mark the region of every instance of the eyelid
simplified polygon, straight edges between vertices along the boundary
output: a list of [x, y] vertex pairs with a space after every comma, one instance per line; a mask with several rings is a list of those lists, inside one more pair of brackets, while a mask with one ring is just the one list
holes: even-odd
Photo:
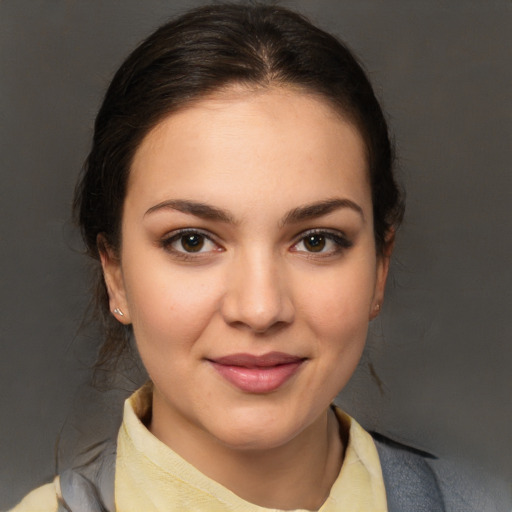
[[181, 235], [188, 234], [199, 234], [204, 236], [209, 239], [216, 242], [216, 236], [209, 231], [201, 228], [188, 227], [186, 228], [181, 228], [173, 230], [169, 232], [162, 236], [162, 239], [168, 239], [176, 237]]
[[309, 235], [314, 235], [314, 234], [330, 236], [339, 238], [344, 240], [348, 243], [350, 243], [349, 238], [342, 230], [330, 228], [310, 228], [312, 229], [307, 229], [301, 232], [294, 237], [294, 244], [300, 241]]
[[326, 256], [348, 249], [353, 246], [353, 243], [343, 231], [329, 228], [314, 228], [303, 231], [296, 236], [292, 244], [292, 249], [296, 246], [308, 236], [313, 235], [322, 235], [337, 245], [336, 251], [313, 253], [315, 252], [301, 251], [295, 251], [298, 252], [304, 252], [311, 256], [318, 256], [316, 257]]
[[224, 250], [224, 248], [217, 239], [217, 237], [210, 232], [199, 228], [179, 228], [181, 229], [174, 230], [161, 237], [158, 244], [165, 250], [173, 254], [183, 258], [198, 258], [212, 252], [218, 252], [216, 251], [208, 251], [193, 253], [194, 252], [179, 251], [173, 248], [172, 245], [175, 241], [179, 240], [182, 236], [190, 234], [196, 234], [204, 237], [212, 243], [216, 245], [220, 250]]

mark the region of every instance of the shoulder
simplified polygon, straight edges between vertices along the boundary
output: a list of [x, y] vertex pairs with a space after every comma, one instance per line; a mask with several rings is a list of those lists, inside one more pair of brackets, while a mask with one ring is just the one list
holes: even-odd
[[423, 478], [428, 477], [432, 485], [436, 484], [434, 473], [430, 465], [431, 461], [436, 460], [436, 457], [426, 452], [400, 443], [374, 432], [370, 432], [378, 451], [383, 471], [403, 472], [403, 478], [412, 478], [415, 476]]
[[510, 490], [510, 481], [484, 470], [475, 463], [439, 458], [427, 453], [393, 441], [379, 434], [372, 433], [379, 456], [388, 499], [389, 512], [398, 510], [468, 512], [504, 512], [512, 510], [512, 494]]
[[445, 510], [443, 495], [437, 478], [430, 464], [436, 458], [428, 453], [401, 444], [391, 440], [379, 434], [372, 433], [379, 456], [390, 511], [399, 510], [410, 510], [440, 512]]
[[25, 496], [20, 503], [10, 510], [10, 512], [57, 512], [59, 507], [58, 502], [58, 494], [59, 482], [57, 477], [53, 482], [47, 484], [35, 489]]
[[371, 474], [379, 476], [379, 480], [388, 505], [389, 512], [445, 512], [443, 496], [435, 475], [428, 462], [433, 457], [426, 453], [393, 441], [379, 434], [366, 431], [352, 418], [339, 409], [335, 409], [341, 427], [348, 431], [348, 444], [346, 456], [351, 445], [359, 459], [365, 462]]

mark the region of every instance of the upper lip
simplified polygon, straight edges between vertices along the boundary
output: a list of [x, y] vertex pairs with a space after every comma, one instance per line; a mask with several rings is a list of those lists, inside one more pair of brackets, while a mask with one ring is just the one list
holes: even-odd
[[279, 365], [288, 364], [299, 363], [305, 360], [306, 358], [280, 352], [272, 352], [261, 355], [255, 355], [247, 353], [238, 353], [211, 359], [208, 359], [212, 362], [227, 366], [236, 366], [250, 368], [260, 368], [271, 367]]

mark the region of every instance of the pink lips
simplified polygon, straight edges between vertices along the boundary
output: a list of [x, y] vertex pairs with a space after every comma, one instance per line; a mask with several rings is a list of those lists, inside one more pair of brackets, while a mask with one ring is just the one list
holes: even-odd
[[235, 354], [214, 359], [210, 361], [214, 369], [229, 382], [243, 391], [250, 393], [268, 393], [274, 391], [280, 387], [298, 371], [305, 359], [287, 354], [278, 352], [272, 352], [260, 356], [256, 356], [249, 354]]

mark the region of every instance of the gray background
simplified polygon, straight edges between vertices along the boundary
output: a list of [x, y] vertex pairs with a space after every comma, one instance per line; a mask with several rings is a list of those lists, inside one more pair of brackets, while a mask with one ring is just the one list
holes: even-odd
[[[399, 237], [388, 295], [381, 317], [371, 325], [371, 340], [364, 362], [339, 400], [363, 425], [453, 461], [485, 483], [497, 506], [506, 502], [512, 479], [511, 213], [512, 185], [511, 170], [512, 5], [510, 1], [327, 0], [286, 2], [345, 39], [365, 63], [385, 107], [398, 143], [401, 179], [407, 190], [407, 216]], [[134, 45], [169, 16], [199, 2], [186, 1], [130, 0], [0, 0], [0, 258], [1, 270], [0, 329], [0, 509], [12, 505], [30, 489], [50, 479], [55, 471], [56, 438], [63, 429], [60, 457], [96, 430], [92, 425], [117, 422], [120, 398], [135, 385], [123, 380], [120, 392], [99, 395], [83, 387], [96, 345], [95, 336], [76, 333], [87, 298], [88, 279], [78, 240], [68, 219], [74, 182], [88, 148], [94, 116], [110, 76]], [[381, 390], [372, 378], [373, 368], [383, 383]], [[481, 509], [493, 510], [492, 499]]]

